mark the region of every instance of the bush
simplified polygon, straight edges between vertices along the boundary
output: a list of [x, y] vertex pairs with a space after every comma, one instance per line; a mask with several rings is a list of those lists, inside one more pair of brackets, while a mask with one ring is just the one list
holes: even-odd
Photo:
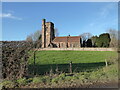
[[27, 83], [27, 82], [26, 78], [21, 78], [17, 80], [17, 83], [20, 85], [26, 85]]
[[64, 81], [65, 77], [65, 73], [64, 73], [60, 74], [60, 75], [55, 77], [55, 78], [52, 79], [52, 83], [56, 83]]
[[45, 80], [41, 77], [34, 77], [33, 79], [33, 83], [43, 83], [44, 81]]
[[15, 85], [14, 82], [13, 82], [9, 80], [9, 81], [6, 80], [1, 83], [3, 87], [4, 86], [6, 88], [14, 88]]
[[44, 76], [44, 82], [46, 83], [50, 83], [51, 82], [51, 78], [48, 76]]
[[51, 81], [50, 77], [48, 76], [42, 76], [44, 77], [41, 76], [39, 77], [34, 77], [33, 79], [33, 83], [50, 83]]

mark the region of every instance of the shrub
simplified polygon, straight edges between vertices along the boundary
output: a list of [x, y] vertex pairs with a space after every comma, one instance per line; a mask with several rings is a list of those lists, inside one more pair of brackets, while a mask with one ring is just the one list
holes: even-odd
[[21, 78], [17, 80], [17, 83], [20, 85], [26, 85], [27, 83], [27, 82], [26, 78]]
[[57, 83], [63, 81], [64, 81], [65, 77], [65, 73], [64, 73], [60, 74], [60, 75], [55, 77], [55, 78], [52, 79], [52, 83]]
[[51, 81], [50, 77], [48, 76], [42, 76], [38, 77], [34, 77], [33, 79], [33, 83], [50, 83]]
[[59, 79], [59, 77], [54, 78], [52, 79], [52, 83], [58, 83]]
[[33, 83], [43, 83], [44, 81], [45, 80], [41, 77], [34, 77], [33, 79]]
[[44, 79], [45, 84], [46, 83], [50, 83], [51, 82], [51, 78], [49, 76], [45, 76], [43, 77]]
[[1, 83], [3, 87], [4, 86], [6, 88], [14, 88], [15, 85], [14, 82], [10, 81], [11, 80], [7, 81], [9, 80], [5, 80]]

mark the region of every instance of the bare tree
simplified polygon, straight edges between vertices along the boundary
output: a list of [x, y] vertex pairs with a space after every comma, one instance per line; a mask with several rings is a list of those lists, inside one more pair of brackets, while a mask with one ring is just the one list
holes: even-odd
[[111, 41], [110, 44], [110, 47], [118, 47], [118, 31], [113, 29], [110, 29], [106, 31], [110, 34]]
[[40, 48], [42, 43], [41, 37], [42, 35], [42, 31], [40, 30], [38, 30], [32, 34], [28, 35], [26, 39], [28, 41], [32, 41], [34, 45], [35, 48], [38, 48], [36, 47]]
[[38, 30], [32, 34], [28, 35], [26, 39], [28, 41], [33, 41], [34, 42], [40, 39], [40, 36], [42, 32], [40, 31], [42, 30]]
[[84, 33], [80, 35], [81, 37], [81, 41], [82, 39], [81, 44], [82, 42], [82, 47], [86, 47], [87, 45], [86, 44], [88, 43], [86, 43], [88, 39], [90, 39], [92, 36], [92, 34], [88, 32], [89, 33]]
[[33, 35], [32, 39], [33, 37], [33, 41], [36, 41], [40, 39], [40, 36], [42, 32], [40, 31], [42, 30], [37, 30]]
[[89, 33], [84, 33], [80, 35], [82, 37], [83, 41], [86, 41], [92, 37], [92, 34], [88, 32]]
[[32, 36], [33, 35], [28, 35], [26, 39], [26, 41], [32, 42], [33, 41]]
[[54, 29], [55, 37], [59, 36], [59, 33], [57, 28]]

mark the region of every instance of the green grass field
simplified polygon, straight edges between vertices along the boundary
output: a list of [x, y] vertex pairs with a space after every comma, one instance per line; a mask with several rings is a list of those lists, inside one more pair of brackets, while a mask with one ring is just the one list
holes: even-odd
[[[107, 51], [37, 51], [36, 54], [36, 63], [34, 68], [34, 64], [33, 53], [31, 50], [30, 55], [30, 57], [28, 63], [28, 65], [29, 77], [25, 78], [27, 77], [20, 78], [14, 81], [8, 80], [3, 80], [3, 81], [0, 85], [2, 85], [6, 87], [7, 88], [12, 88], [16, 87], [25, 88], [71, 88], [78, 88], [76, 87], [84, 88], [88, 88], [92, 86], [96, 86], [99, 84], [103, 84], [104, 88], [106, 86], [104, 85], [112, 82], [117, 84], [118, 80], [118, 54], [117, 52]], [[71, 61], [73, 62], [72, 67], [72, 69], [73, 73], [70, 73], [69, 70], [69, 62]], [[105, 59], [107, 60], [108, 64], [108, 65], [106, 68], [105, 63]], [[55, 71], [58, 66], [58, 72]], [[36, 73], [34, 76], [33, 71], [37, 72]], [[49, 72], [52, 70], [52, 73]]]
[[34, 70], [36, 73], [37, 74], [42, 74], [49, 73], [51, 69], [54, 73], [57, 68], [58, 68], [59, 72], [68, 72], [69, 74], [69, 64], [71, 60], [72, 62], [72, 71], [75, 72], [92, 71], [95, 69], [97, 69], [101, 67], [105, 66], [105, 59], [109, 61], [109, 59], [110, 59], [117, 56], [117, 52], [107, 51], [37, 51], [36, 54], [35, 65], [35, 69], [33, 68], [34, 66], [33, 62], [34, 62], [33, 58], [33, 54], [29, 59], [29, 69], [30, 73], [33, 73]]

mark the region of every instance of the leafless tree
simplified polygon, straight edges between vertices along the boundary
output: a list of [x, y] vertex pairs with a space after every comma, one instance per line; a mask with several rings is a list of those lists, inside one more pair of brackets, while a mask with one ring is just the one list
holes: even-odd
[[32, 42], [39, 40], [40, 38], [40, 36], [42, 32], [41, 30], [37, 30], [37, 31], [27, 36], [26, 40], [29, 41], [34, 41]]
[[36, 41], [40, 39], [40, 34], [41, 36], [42, 32], [41, 30], [37, 30], [33, 35], [32, 39], [33, 37], [33, 41]]
[[32, 42], [33, 41], [32, 36], [33, 35], [28, 35], [26, 39], [26, 41]]
[[32, 41], [34, 45], [35, 48], [39, 47], [40, 49], [42, 41], [41, 40], [42, 31], [40, 30], [38, 30], [32, 34], [28, 35], [26, 39], [26, 41]]
[[110, 29], [106, 31], [110, 34], [111, 41], [110, 44], [110, 47], [118, 47], [118, 31], [113, 29]]
[[59, 33], [57, 28], [54, 29], [55, 37], [59, 36]]
[[83, 41], [86, 41], [92, 37], [92, 34], [88, 32], [89, 33], [84, 33], [80, 35], [82, 37]]

